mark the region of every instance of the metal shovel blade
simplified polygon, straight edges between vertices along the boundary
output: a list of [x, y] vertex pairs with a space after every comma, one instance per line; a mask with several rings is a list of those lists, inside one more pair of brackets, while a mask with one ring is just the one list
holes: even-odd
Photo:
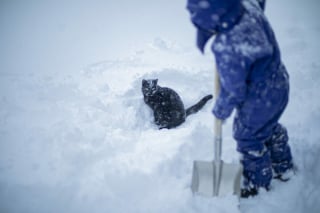
[[[215, 117], [214, 124], [214, 161], [209, 162], [203, 161], [194, 161], [191, 188], [193, 193], [211, 197], [214, 196], [223, 196], [233, 194], [240, 196], [240, 184], [242, 173], [242, 168], [240, 164], [224, 163], [221, 158], [222, 144], [222, 121], [216, 118]], [[215, 97], [218, 97], [220, 92], [220, 82], [218, 73], [216, 70], [215, 75]]]
[[242, 172], [242, 166], [239, 164], [224, 163], [223, 161], [218, 162], [212, 161], [211, 162], [205, 161], [194, 161], [193, 167], [193, 171], [191, 187], [193, 193], [201, 195], [210, 197], [215, 196], [223, 196], [232, 194], [240, 196], [240, 184]]

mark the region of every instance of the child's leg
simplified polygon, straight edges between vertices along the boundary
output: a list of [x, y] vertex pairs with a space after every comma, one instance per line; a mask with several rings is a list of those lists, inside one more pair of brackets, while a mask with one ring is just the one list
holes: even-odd
[[292, 169], [293, 167], [292, 157], [290, 147], [288, 143], [288, 136], [286, 128], [284, 128], [281, 124], [277, 124], [275, 128], [272, 136], [270, 140], [268, 140], [267, 145], [267, 146], [270, 151], [270, 153], [272, 164], [273, 169], [276, 174], [276, 175], [280, 175], [287, 171], [288, 169]]
[[241, 162], [243, 165], [244, 188], [257, 188], [262, 187], [266, 189], [269, 189], [272, 177], [272, 168], [271, 164], [270, 153], [266, 150], [268, 149], [265, 149], [261, 151], [246, 151], [242, 150], [242, 154], [243, 158], [242, 158]]
[[[291, 153], [286, 157], [282, 157], [283, 153], [290, 153], [290, 149], [286, 148], [288, 139], [286, 131], [282, 126], [277, 123], [287, 104], [288, 98], [288, 90], [284, 90], [279, 93], [276, 96], [280, 98], [278, 102], [270, 107], [266, 105], [262, 104], [258, 106], [254, 103], [255, 98], [248, 99], [247, 101], [238, 108], [234, 121], [233, 131], [235, 140], [237, 141], [237, 149], [243, 156], [242, 162], [244, 169], [243, 175], [245, 179], [244, 187], [251, 185], [256, 188], [263, 187], [267, 189], [269, 188], [272, 178], [272, 169], [276, 172], [282, 172], [291, 162]], [[274, 97], [275, 93], [269, 96]], [[272, 168], [272, 162], [275, 167]], [[269, 141], [272, 137], [274, 140]]]
[[243, 166], [244, 188], [250, 187], [257, 188], [262, 187], [268, 189], [270, 185], [272, 178], [272, 165], [271, 160], [270, 153], [265, 143], [271, 135], [271, 131], [262, 135], [258, 137], [255, 129], [247, 126], [242, 122], [240, 118], [236, 116], [234, 123], [234, 136], [237, 142], [237, 150], [242, 154], [242, 158], [241, 162]]

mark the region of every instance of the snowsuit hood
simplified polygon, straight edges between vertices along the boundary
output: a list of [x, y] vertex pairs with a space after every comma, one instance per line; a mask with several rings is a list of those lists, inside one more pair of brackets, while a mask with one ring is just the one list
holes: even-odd
[[187, 9], [191, 15], [191, 19], [192, 23], [196, 26], [197, 30], [197, 45], [202, 53], [206, 44], [209, 39], [215, 34], [221, 32], [230, 30], [238, 21], [240, 19], [243, 12], [243, 7], [240, 0], [188, 0], [187, 5]]

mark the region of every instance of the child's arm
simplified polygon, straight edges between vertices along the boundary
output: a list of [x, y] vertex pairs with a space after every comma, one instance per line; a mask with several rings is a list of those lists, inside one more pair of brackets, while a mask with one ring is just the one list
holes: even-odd
[[228, 118], [231, 114], [234, 108], [239, 106], [243, 103], [246, 98], [247, 92], [247, 82], [246, 82], [249, 70], [250, 63], [238, 54], [229, 52], [228, 55], [222, 54], [218, 52], [215, 52], [215, 57], [217, 62], [217, 66], [220, 77], [220, 83], [221, 87], [219, 96], [216, 101], [215, 105], [213, 109], [213, 114], [219, 119], [224, 120]]

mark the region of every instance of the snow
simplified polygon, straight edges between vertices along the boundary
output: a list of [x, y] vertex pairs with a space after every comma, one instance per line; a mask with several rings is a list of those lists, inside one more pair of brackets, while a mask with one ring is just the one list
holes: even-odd
[[[299, 170], [296, 176], [287, 183], [272, 182], [272, 191], [262, 193], [257, 197], [241, 201], [240, 211], [237, 206], [238, 200], [233, 196], [218, 198], [206, 198], [192, 195], [190, 185], [193, 160], [211, 160], [213, 156], [213, 118], [211, 114], [212, 101], [201, 111], [187, 118], [186, 122], [176, 129], [159, 131], [152, 121], [152, 113], [142, 100], [141, 83], [142, 78], [159, 78], [159, 85], [173, 88], [180, 95], [186, 106], [190, 106], [205, 95], [213, 92], [214, 63], [209, 48], [203, 57], [194, 46], [195, 32], [187, 14], [184, 0], [155, 2], [151, 5], [145, 0], [135, 2], [120, 0], [114, 3], [96, 0], [92, 1], [33, 1], [26, 3], [19, 1], [1, 1], [0, 6], [0, 25], [2, 33], [0, 44], [0, 153], [0, 212], [8, 213], [23, 212], [91, 212], [95, 213], [108, 212], [120, 213], [124, 212], [143, 213], [177, 212], [190, 213], [200, 212], [255, 213], [279, 212], [283, 213], [318, 212], [320, 192], [320, 142], [320, 101], [317, 94], [320, 89], [319, 35], [320, 29], [317, 0], [295, 1], [268, 1], [266, 12], [279, 40], [284, 62], [290, 74], [291, 88], [290, 102], [281, 122], [287, 126], [294, 158]], [[235, 150], [235, 144], [231, 132], [232, 122], [230, 118], [224, 125], [222, 158], [227, 162], [237, 162], [239, 157]]]

